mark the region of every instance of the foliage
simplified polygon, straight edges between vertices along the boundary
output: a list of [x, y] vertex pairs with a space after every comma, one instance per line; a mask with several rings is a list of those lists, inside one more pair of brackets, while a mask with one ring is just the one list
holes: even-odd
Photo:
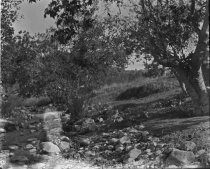
[[12, 27], [12, 23], [14, 23], [14, 22], [17, 18], [18, 5], [23, 1], [21, 0], [2, 0], [1, 3], [1, 46], [3, 51], [3, 47], [7, 44], [12, 40], [12, 37], [14, 32], [14, 28]]
[[103, 80], [105, 85], [110, 85], [115, 83], [119, 84], [117, 83], [126, 83], [134, 81], [137, 79], [138, 79], [142, 76], [143, 76], [144, 71], [142, 70], [121, 70], [113, 68], [112, 68], [108, 70], [107, 71], [105, 78], [104, 76], [104, 80]]

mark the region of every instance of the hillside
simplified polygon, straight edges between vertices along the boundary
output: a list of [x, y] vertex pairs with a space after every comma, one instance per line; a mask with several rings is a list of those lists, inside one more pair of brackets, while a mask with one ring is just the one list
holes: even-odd
[[[16, 107], [12, 112], [11, 116], [7, 118], [10, 122], [6, 129], [1, 128], [1, 135], [0, 137], [2, 141], [1, 164], [6, 162], [2, 159], [7, 159], [6, 164], [1, 167], [12, 168], [17, 168], [19, 167], [31, 169], [41, 168], [49, 169], [54, 168], [58, 169], [77, 168], [85, 169], [106, 168], [144, 168], [148, 167], [153, 168], [186, 168], [208, 167], [210, 160], [209, 155], [210, 151], [209, 132], [209, 116], [195, 117], [191, 117], [191, 103], [190, 99], [183, 95], [176, 80], [170, 77], [146, 78], [141, 76], [130, 82], [118, 83], [103, 86], [94, 92], [94, 97], [87, 102], [87, 106], [83, 113], [85, 117], [73, 123], [68, 122], [69, 115], [55, 110], [58, 109], [52, 105], [37, 107]], [[48, 148], [42, 146], [48, 143]], [[1, 124], [6, 123], [2, 120]]]

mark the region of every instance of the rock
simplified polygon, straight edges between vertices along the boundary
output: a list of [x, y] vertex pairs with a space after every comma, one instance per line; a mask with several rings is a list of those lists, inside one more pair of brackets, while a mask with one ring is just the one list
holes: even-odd
[[130, 128], [129, 131], [131, 133], [138, 133], [139, 131], [134, 128]]
[[66, 151], [69, 150], [70, 146], [69, 142], [63, 141], [61, 141], [59, 145], [59, 146], [62, 151]]
[[9, 153], [9, 157], [11, 157], [15, 155], [13, 154], [15, 153], [11, 152]]
[[107, 155], [113, 154], [112, 153], [112, 151], [110, 150], [105, 150], [104, 154], [105, 153]]
[[96, 129], [96, 125], [94, 119], [88, 118], [86, 118], [82, 123], [81, 128], [84, 132], [86, 130], [93, 131]]
[[166, 168], [173, 168], [171, 169], [176, 168], [180, 168], [178, 166], [174, 165], [170, 165]]
[[10, 150], [16, 150], [20, 148], [16, 145], [12, 145], [8, 147]]
[[0, 128], [0, 133], [6, 133], [6, 130], [4, 128]]
[[25, 149], [33, 149], [35, 147], [31, 144], [27, 144], [25, 147]]
[[32, 130], [31, 128], [30, 133], [35, 133], [37, 131], [33, 129]]
[[161, 150], [157, 150], [155, 153], [156, 156], [157, 154], [157, 156], [163, 153], [162, 152]]
[[126, 145], [126, 146], [125, 150], [128, 151], [129, 151], [134, 147], [131, 145]]
[[124, 137], [120, 138], [119, 142], [122, 144], [129, 143], [131, 143], [131, 141], [129, 137], [127, 136], [122, 136]]
[[115, 150], [119, 152], [123, 151], [124, 150], [124, 146], [121, 144], [119, 144], [115, 146]]
[[61, 141], [64, 141], [69, 142], [70, 141], [69, 137], [65, 136], [62, 136], [61, 139]]
[[88, 146], [91, 142], [89, 138], [80, 138], [79, 140], [80, 146]]
[[35, 129], [37, 127], [34, 125], [29, 125], [28, 128], [31, 129]]
[[37, 141], [39, 139], [35, 138], [31, 138], [27, 139], [28, 142]]
[[95, 156], [95, 152], [90, 151], [86, 151], [85, 154], [85, 155], [90, 156]]
[[134, 148], [136, 149], [132, 149], [129, 153], [128, 156], [129, 154], [129, 159], [128, 160], [129, 162], [133, 161], [141, 154], [141, 150]]
[[33, 148], [28, 151], [31, 153], [36, 153], [37, 151], [37, 149], [35, 148]]
[[184, 144], [184, 147], [186, 151], [193, 151], [195, 149], [196, 145], [194, 142], [190, 141], [186, 141]]
[[60, 151], [59, 147], [51, 142], [43, 142], [40, 144], [41, 150], [43, 153], [52, 154], [59, 154], [60, 152]]
[[151, 149], [147, 149], [144, 151], [148, 154], [152, 153], [151, 152]]
[[114, 146], [113, 145], [109, 145], [108, 148], [109, 150], [113, 150], [114, 148]]
[[30, 169], [43, 169], [46, 165], [47, 164], [43, 163], [39, 162], [41, 163], [37, 163], [30, 166]]
[[30, 160], [25, 156], [19, 155], [21, 156], [17, 155], [13, 155], [15, 156], [11, 157], [11, 159], [10, 159], [12, 163], [26, 163]]
[[170, 163], [171, 165], [174, 164], [176, 165], [177, 163], [180, 164], [190, 164], [195, 161], [195, 154], [194, 156], [193, 152], [180, 150], [174, 148], [170, 154], [169, 155], [169, 156], [166, 161]]
[[52, 121], [56, 119], [59, 119], [61, 114], [61, 112], [60, 112], [54, 111], [56, 112], [45, 112], [44, 115], [44, 121]]
[[114, 144], [118, 142], [120, 140], [116, 138], [113, 138], [109, 141], [113, 144]]

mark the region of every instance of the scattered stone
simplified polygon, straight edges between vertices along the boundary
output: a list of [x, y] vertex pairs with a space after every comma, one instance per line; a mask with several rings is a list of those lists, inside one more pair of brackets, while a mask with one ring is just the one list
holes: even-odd
[[85, 155], [90, 156], [95, 156], [95, 152], [90, 151], [86, 151], [85, 154]]
[[37, 149], [35, 148], [33, 148], [28, 151], [31, 153], [36, 153], [37, 151]]
[[115, 146], [115, 150], [119, 152], [123, 151], [124, 150], [124, 146], [121, 144], [119, 144]]
[[29, 125], [28, 128], [31, 129], [35, 129], [37, 127], [34, 125]]
[[109, 150], [113, 150], [114, 148], [114, 146], [113, 145], [109, 145], [108, 148]]
[[11, 157], [15, 155], [13, 154], [15, 153], [11, 152], [9, 153], [9, 157]]
[[27, 150], [32, 149], [35, 147], [31, 144], [27, 144], [25, 147], [25, 149], [29, 149]]
[[37, 131], [33, 129], [32, 130], [31, 128], [30, 133], [35, 133]]
[[112, 153], [112, 151], [110, 150], [105, 150], [104, 154], [105, 153], [107, 155], [113, 154]]
[[4, 128], [0, 128], [0, 133], [6, 133], [6, 130]]
[[85, 130], [94, 131], [96, 129], [96, 125], [94, 119], [88, 118], [86, 118], [83, 122], [81, 126], [81, 128], [84, 132]]
[[132, 162], [133, 161], [141, 154], [141, 150], [134, 148], [136, 149], [132, 149], [129, 153], [128, 156], [129, 154], [128, 162]]
[[131, 145], [126, 145], [126, 146], [125, 150], [128, 151], [129, 151], [134, 147]]
[[170, 165], [166, 168], [173, 168], [171, 169], [176, 168], [180, 168], [178, 166], [174, 165]]
[[155, 153], [157, 156], [163, 153], [162, 152], [161, 150], [157, 150]]
[[113, 138], [109, 141], [114, 144], [118, 142], [120, 140], [116, 138]]
[[196, 145], [194, 142], [190, 141], [186, 141], [184, 144], [184, 147], [186, 151], [193, 151], [195, 149]]
[[80, 146], [88, 146], [91, 142], [89, 138], [80, 138], [79, 140]]
[[36, 163], [38, 164], [34, 164], [30, 166], [30, 169], [42, 169], [47, 165], [44, 163]]
[[129, 137], [127, 136], [122, 136], [124, 137], [120, 138], [119, 142], [122, 144], [129, 143], [131, 143], [131, 141]]
[[28, 142], [37, 141], [39, 139], [35, 138], [31, 138], [27, 139]]
[[60, 151], [59, 147], [51, 142], [43, 142], [40, 144], [41, 150], [43, 153], [52, 154], [59, 154], [60, 152]]
[[61, 141], [59, 145], [59, 146], [62, 151], [66, 151], [69, 150], [70, 146], [70, 144], [69, 143], [65, 141]]
[[134, 128], [130, 128], [129, 131], [131, 133], [138, 133], [139, 131]]
[[70, 141], [69, 137], [65, 136], [62, 136], [61, 139], [61, 141], [64, 141], [69, 142]]
[[16, 145], [12, 145], [8, 147], [10, 151], [11, 150], [16, 150], [20, 148]]
[[147, 149], [144, 151], [148, 154], [152, 153], [151, 152], [151, 149]]
[[194, 156], [193, 152], [180, 150], [174, 148], [173, 151], [172, 151], [167, 159], [167, 163], [168, 162], [171, 164], [175, 163], [175, 166], [177, 163], [186, 164], [192, 164], [190, 163], [194, 162], [195, 158], [195, 154]]

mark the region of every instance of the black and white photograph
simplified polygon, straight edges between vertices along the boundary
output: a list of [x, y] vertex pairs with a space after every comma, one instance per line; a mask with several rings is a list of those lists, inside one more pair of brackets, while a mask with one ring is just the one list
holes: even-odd
[[0, 0], [1, 4], [0, 23], [1, 34], [0, 61], [0, 169], [139, 169], [210, 168], [210, 66], [209, 43], [209, 0]]

